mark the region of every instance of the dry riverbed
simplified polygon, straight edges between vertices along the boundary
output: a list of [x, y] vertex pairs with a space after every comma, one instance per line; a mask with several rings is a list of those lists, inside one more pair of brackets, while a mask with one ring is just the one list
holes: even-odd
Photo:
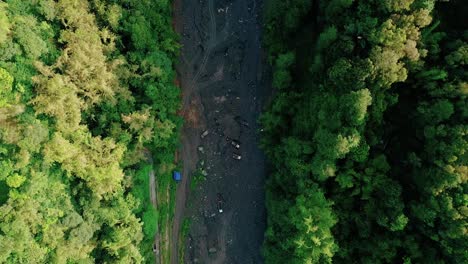
[[[182, 133], [182, 146], [181, 157], [184, 167], [184, 180], [178, 185], [175, 217], [172, 232], [171, 263], [237, 263], [242, 264], [263, 263], [260, 252], [265, 226], [264, 184], [266, 172], [265, 159], [258, 146], [260, 129], [256, 121], [270, 92], [265, 60], [262, 54], [260, 16], [263, 2], [242, 0], [230, 1], [204, 0], [200, 1], [178, 0], [175, 4], [175, 26], [181, 37], [182, 46], [180, 63], [177, 67], [178, 77], [183, 93], [183, 114], [186, 120]], [[206, 179], [199, 184], [195, 190], [190, 191], [190, 180], [187, 176], [192, 175], [198, 166], [207, 172]], [[181, 246], [178, 238], [184, 219], [189, 219], [190, 227], [185, 244]], [[184, 260], [179, 260], [179, 246], [185, 247]], [[230, 144], [233, 138], [241, 144], [239, 150]], [[241, 160], [233, 159], [233, 152], [242, 156]], [[203, 139], [199, 136], [207, 130], [208, 134]], [[219, 212], [220, 206], [223, 212]]]

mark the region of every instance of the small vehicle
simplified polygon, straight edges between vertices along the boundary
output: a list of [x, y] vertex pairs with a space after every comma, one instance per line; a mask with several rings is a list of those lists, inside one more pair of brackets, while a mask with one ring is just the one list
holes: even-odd
[[240, 149], [240, 142], [236, 140], [232, 140], [231, 143], [232, 146], [237, 149]]
[[240, 124], [248, 128], [250, 127], [248, 122], [242, 119], [239, 121]]
[[242, 156], [240, 154], [234, 153], [233, 152], [232, 157], [233, 159], [240, 160], [242, 159]]
[[250, 127], [249, 123], [244, 119], [239, 116], [236, 116], [235, 119], [239, 124], [248, 128]]
[[155, 243], [153, 243], [153, 247], [152, 248], [154, 253], [159, 253], [159, 252]]
[[176, 182], [180, 182], [182, 178], [182, 176], [180, 172], [178, 171], [174, 171], [173, 174], [173, 178]]
[[201, 135], [200, 137], [203, 139], [204, 138], [209, 134], [209, 131], [207, 130], [205, 130]]
[[223, 213], [224, 201], [223, 197], [222, 197], [221, 193], [217, 193], [217, 208], [219, 213]]

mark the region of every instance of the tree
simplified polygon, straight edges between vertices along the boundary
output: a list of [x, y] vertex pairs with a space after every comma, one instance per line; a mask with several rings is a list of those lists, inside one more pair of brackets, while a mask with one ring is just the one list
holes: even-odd
[[0, 6], [0, 44], [4, 43], [7, 39], [11, 29], [11, 25], [8, 18], [6, 10], [7, 3], [1, 3]]
[[12, 94], [13, 78], [5, 69], [1, 68], [0, 69], [0, 108], [6, 107], [14, 98], [14, 95]]
[[290, 69], [293, 64], [295, 60], [295, 56], [293, 53], [289, 52], [289, 53], [279, 55], [277, 59], [276, 60], [275, 70], [275, 74], [273, 77], [273, 86], [278, 89], [282, 89], [285, 88], [290, 87], [292, 79], [290, 72]]
[[[449, 79], [451, 72], [458, 72], [458, 78], [463, 79], [457, 69], [448, 70], [432, 60], [434, 51], [444, 50], [439, 41], [448, 36], [443, 33], [431, 34], [437, 26], [421, 31], [432, 22], [431, 14], [434, 3], [430, 1], [322, 1], [307, 11], [302, 23], [281, 33], [272, 28], [277, 25], [287, 11], [279, 10], [268, 14], [265, 40], [274, 69], [274, 84], [279, 90], [266, 112], [262, 116], [263, 136], [262, 145], [274, 167], [267, 183], [267, 201], [268, 219], [264, 250], [266, 262], [275, 263], [409, 263], [442, 262], [448, 258], [447, 251], [457, 252], [457, 259], [464, 259], [456, 244], [463, 244], [454, 234], [461, 233], [459, 224], [452, 219], [436, 219], [438, 202], [431, 201], [433, 208], [415, 206], [423, 199], [459, 190], [463, 168], [451, 163], [462, 159], [461, 154], [448, 142], [464, 147], [464, 142], [449, 132], [448, 127], [459, 122], [466, 114], [464, 100], [456, 99], [464, 88]], [[297, 57], [293, 72], [278, 63], [285, 52], [303, 54]], [[331, 239], [324, 245], [318, 235], [311, 235], [309, 222], [317, 219], [327, 219], [316, 226]], [[426, 228], [411, 211], [414, 205], [421, 218], [432, 224], [452, 222], [447, 230], [445, 224]], [[451, 62], [462, 63], [461, 51], [448, 58]], [[454, 198], [444, 198], [442, 203], [449, 209]], [[428, 93], [432, 96], [444, 95], [451, 99], [427, 97]], [[460, 212], [451, 211], [452, 216], [462, 217]], [[315, 198], [309, 191], [323, 195]], [[323, 29], [317, 38], [313, 32]], [[450, 52], [463, 45], [453, 45]], [[315, 37], [313, 41], [304, 41], [311, 36]], [[448, 231], [437, 233], [436, 228]], [[274, 0], [272, 6], [281, 7]], [[422, 167], [432, 167], [426, 172]], [[307, 212], [313, 212], [308, 219]], [[413, 172], [419, 176], [412, 178]]]

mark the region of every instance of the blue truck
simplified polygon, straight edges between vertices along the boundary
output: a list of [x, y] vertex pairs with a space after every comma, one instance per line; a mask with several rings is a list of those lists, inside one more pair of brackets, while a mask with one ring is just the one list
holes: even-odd
[[173, 174], [173, 179], [177, 182], [181, 181], [182, 177], [181, 173], [178, 171], [174, 171]]

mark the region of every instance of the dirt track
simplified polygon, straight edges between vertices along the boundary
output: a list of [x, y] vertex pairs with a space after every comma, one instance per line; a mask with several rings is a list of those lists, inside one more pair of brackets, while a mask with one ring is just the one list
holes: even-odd
[[[191, 218], [191, 229], [185, 246], [186, 250], [184, 263], [237, 263], [242, 264], [263, 263], [260, 252], [265, 226], [264, 188], [265, 172], [265, 159], [258, 147], [259, 137], [256, 121], [270, 90], [265, 82], [260, 40], [260, 24], [261, 2], [241, 0], [227, 1], [203, 0], [199, 1], [177, 0], [175, 4], [175, 27], [182, 37], [182, 46], [181, 59], [177, 68], [179, 80], [183, 91], [183, 114], [186, 120], [182, 133], [183, 181], [178, 185], [175, 217], [172, 232], [171, 263], [178, 263], [177, 241], [183, 217]], [[194, 171], [199, 160], [204, 160], [204, 168], [208, 173], [207, 178], [195, 191], [189, 194], [189, 176]], [[226, 140], [226, 136], [241, 142], [240, 151], [235, 150]], [[223, 213], [217, 213], [217, 196], [219, 192], [224, 199]], [[232, 159], [232, 152], [237, 152], [243, 156], [241, 161]], [[207, 129], [211, 133], [205, 138], [200, 140], [200, 134]]]

